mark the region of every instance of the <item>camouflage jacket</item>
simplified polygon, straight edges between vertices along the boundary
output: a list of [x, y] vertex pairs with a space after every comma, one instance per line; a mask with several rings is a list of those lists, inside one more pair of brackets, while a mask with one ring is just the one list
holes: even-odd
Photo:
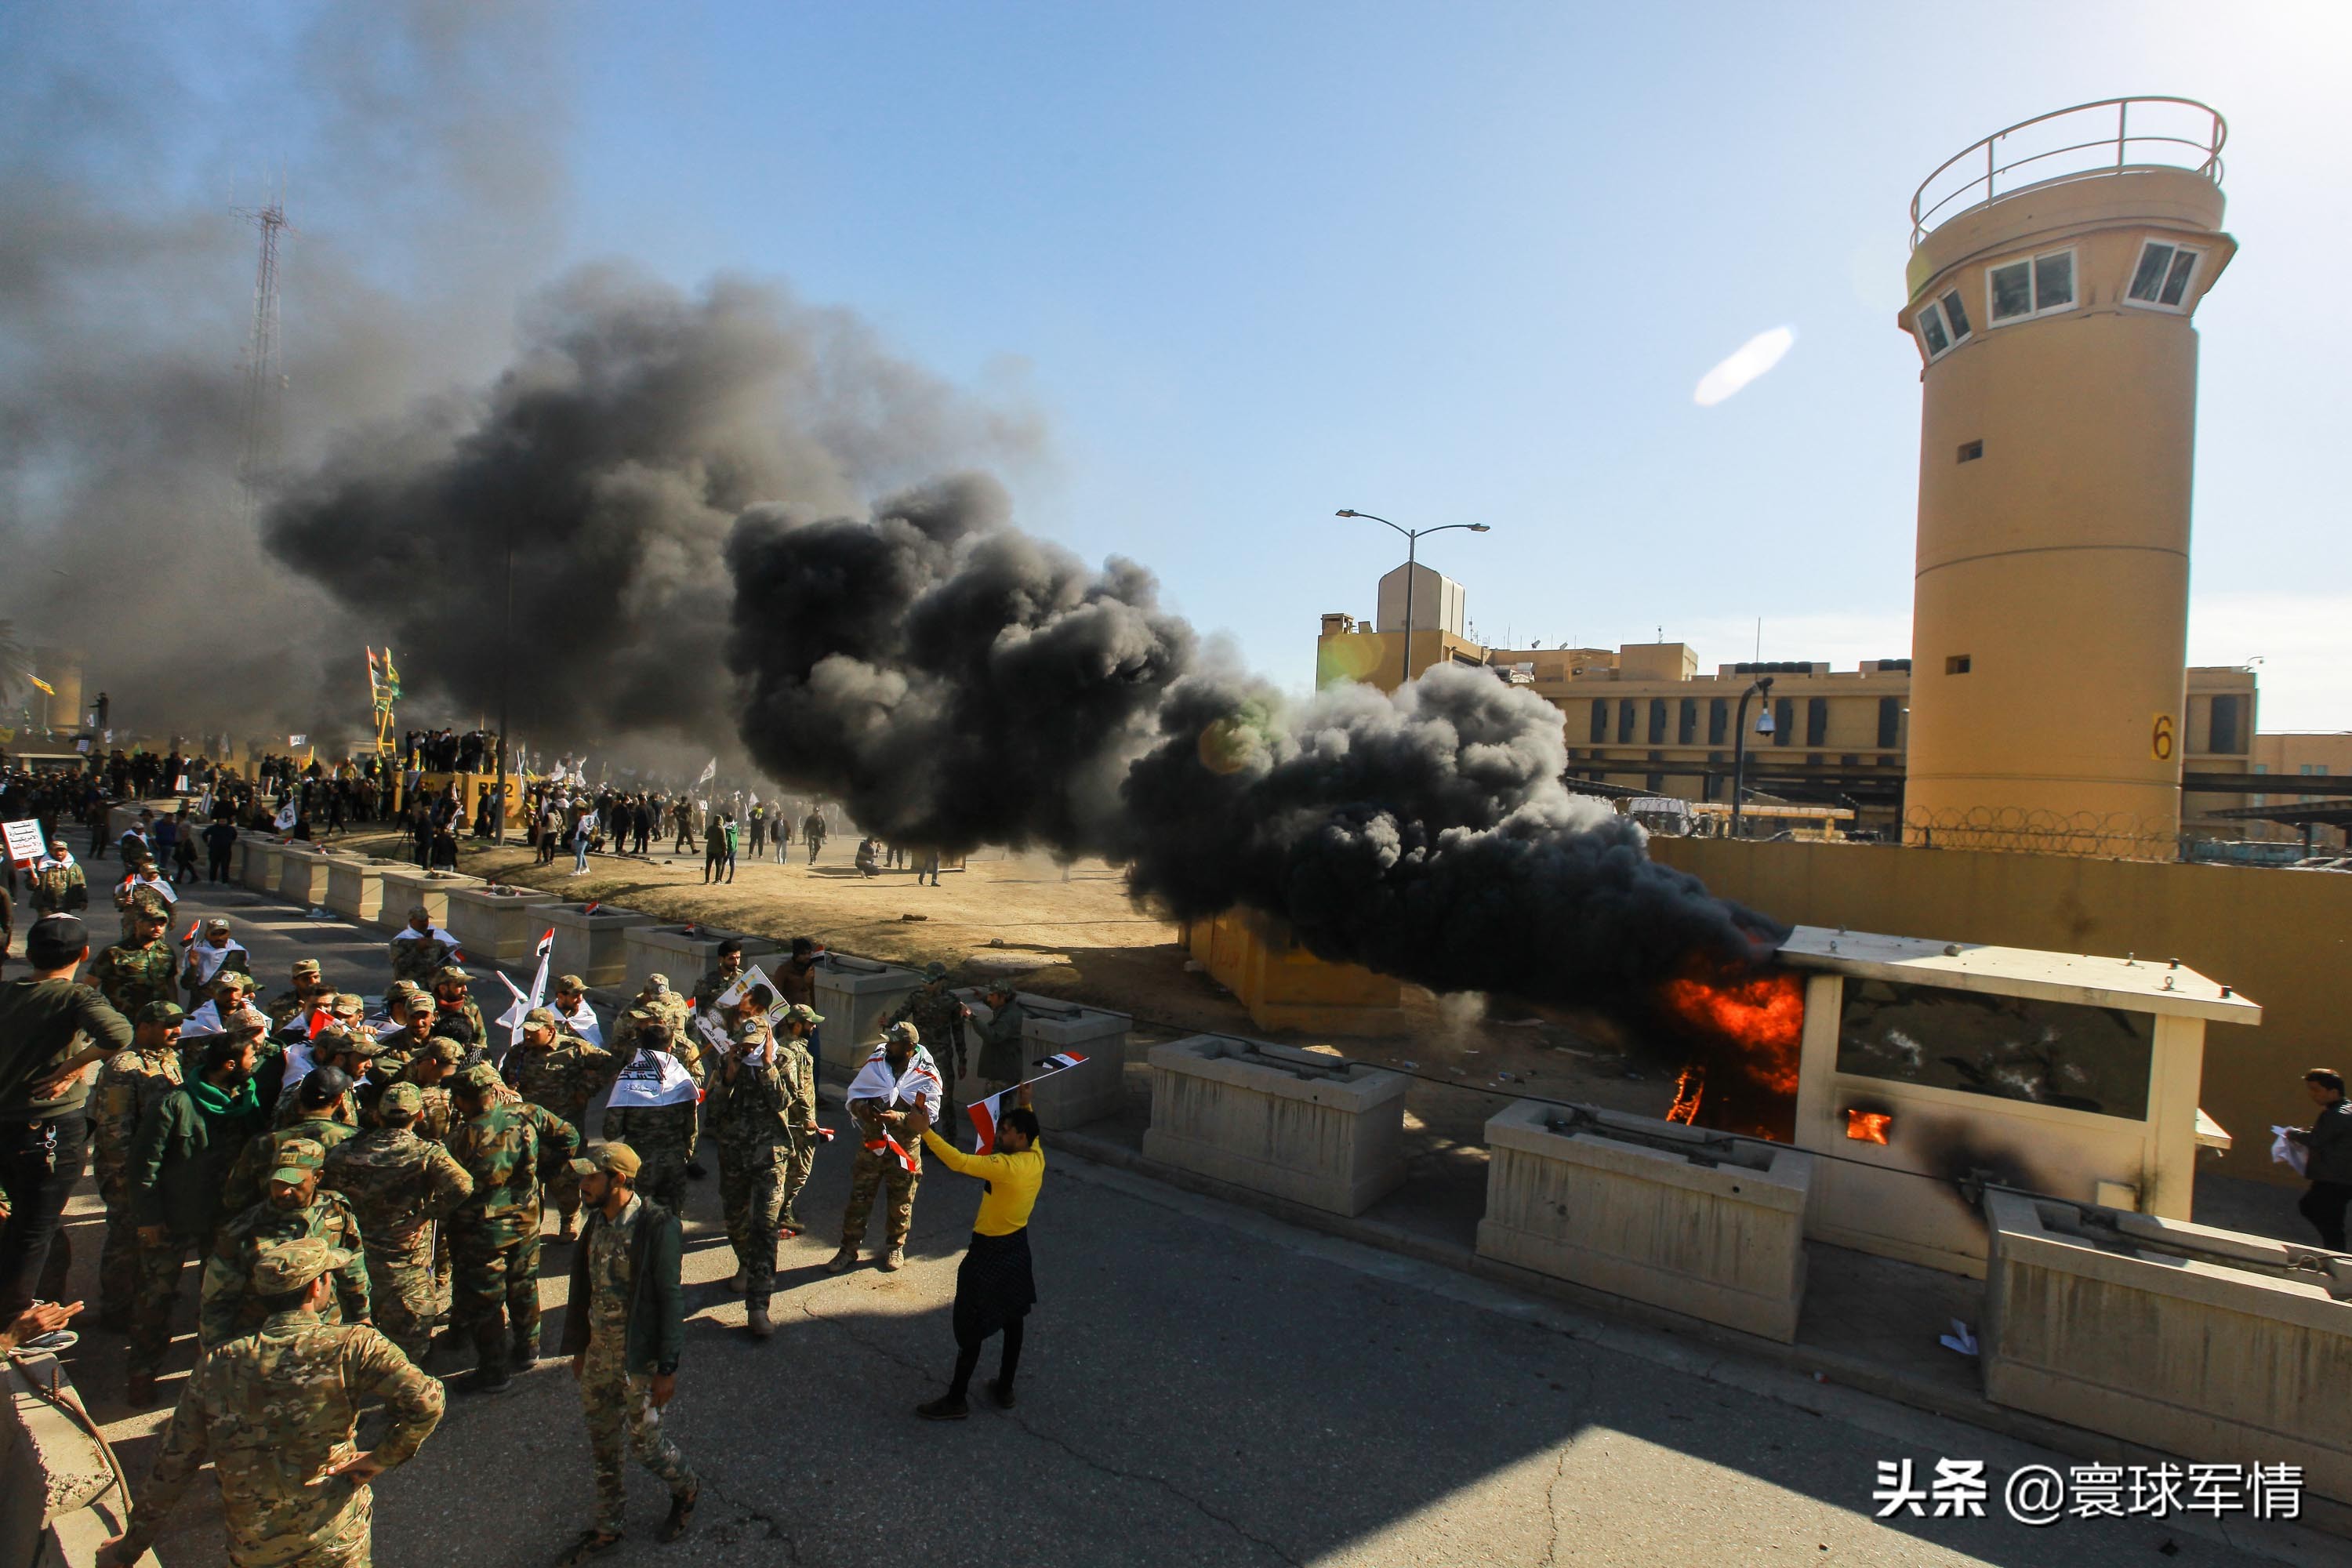
[[1024, 1033], [1027, 1016], [1018, 998], [1011, 998], [984, 1021], [973, 1020], [979, 1046], [974, 1071], [983, 1079], [1009, 1085], [1025, 1078], [1030, 1058]]
[[428, 987], [432, 976], [452, 961], [456, 948], [430, 935], [400, 934], [389, 942], [390, 963], [394, 980], [408, 980]]
[[690, 1008], [684, 999], [667, 994], [664, 1000], [650, 1003], [640, 999], [621, 1011], [614, 1021], [607, 1047], [624, 1063], [633, 1058], [637, 1047], [636, 1037], [646, 1026], [656, 1022], [666, 1025], [676, 1037], [687, 1029]]
[[559, 1034], [551, 1047], [541, 1049], [526, 1042], [509, 1053], [505, 1063], [506, 1077], [523, 1100], [541, 1106], [570, 1122], [579, 1123], [591, 1103], [618, 1071], [622, 1061], [608, 1051], [572, 1036]]
[[203, 1271], [198, 1320], [198, 1342], [207, 1349], [255, 1331], [266, 1316], [251, 1289], [251, 1272], [260, 1247], [310, 1237], [353, 1254], [352, 1258], [333, 1275], [334, 1296], [319, 1316], [326, 1323], [366, 1321], [370, 1310], [369, 1284], [362, 1256], [362, 1234], [355, 1215], [341, 1194], [321, 1191], [306, 1208], [284, 1210], [265, 1200], [240, 1212], [222, 1226]]
[[[312, 1139], [329, 1152], [359, 1131], [353, 1123], [343, 1119], [341, 1107], [333, 1116], [322, 1116], [297, 1103], [292, 1120], [280, 1120], [272, 1129], [251, 1139], [238, 1153], [222, 1186], [222, 1214], [237, 1215], [267, 1197], [266, 1185], [270, 1173], [277, 1167], [277, 1154], [286, 1144], [298, 1139]], [[281, 1110], [288, 1101], [281, 1098]]]
[[[320, 998], [306, 1002], [299, 992], [290, 988], [271, 1000], [264, 1009], [272, 1036], [278, 1033], [299, 1013], [304, 1013]], [[331, 996], [332, 993], [320, 993], [321, 997]]]
[[135, 1017], [139, 1009], [152, 1001], [177, 1002], [175, 956], [168, 939], [160, 935], [154, 942], [141, 946], [126, 942], [109, 947], [89, 963], [87, 981], [127, 1017]]
[[535, 1106], [495, 1103], [472, 1119], [457, 1121], [449, 1130], [448, 1151], [473, 1182], [473, 1191], [451, 1217], [452, 1226], [496, 1246], [512, 1245], [536, 1231], [541, 1211], [540, 1163], [542, 1158], [539, 1127], [545, 1121], [562, 1129], [566, 1148], [577, 1148], [578, 1133]]
[[468, 1047], [469, 1061], [483, 1059], [489, 1039], [487, 1026], [478, 1007], [469, 996], [460, 1008], [451, 1009], [436, 998], [436, 1012], [433, 1030], [434, 1035], [451, 1038]]
[[965, 1025], [963, 1001], [944, 986], [935, 990], [926, 985], [914, 991], [885, 1022], [885, 1026], [900, 1022], [914, 1022], [920, 1037], [920, 1044], [944, 1067], [943, 1051], [961, 1045]]
[[444, 1395], [441, 1384], [419, 1370], [387, 1339], [365, 1325], [327, 1325], [309, 1312], [286, 1312], [269, 1316], [257, 1331], [213, 1347], [192, 1372], [131, 1522], [125, 1552], [134, 1558], [151, 1543], [206, 1459], [215, 1468], [232, 1560], [247, 1565], [341, 1561], [365, 1541], [370, 1519], [363, 1489], [344, 1479], [319, 1479], [331, 1466], [352, 1455], [356, 1412], [372, 1395], [383, 1399], [391, 1424], [371, 1452], [388, 1469], [411, 1458], [441, 1420]]
[[[731, 1155], [753, 1154], [753, 1164], [764, 1163], [757, 1155], [793, 1142], [793, 1126], [788, 1118], [786, 1083], [772, 1050], [758, 1060], [732, 1056], [715, 1058], [711, 1064], [708, 1101], [708, 1128], [713, 1139]], [[738, 1027], [734, 1038], [739, 1048], [758, 1048], [771, 1045], [769, 1025], [756, 1020]]]
[[125, 1184], [133, 1136], [145, 1111], [183, 1083], [180, 1057], [177, 1049], [167, 1047], [150, 1051], [135, 1048], [116, 1053], [101, 1067], [90, 1104], [94, 1137], [93, 1163], [102, 1196], [111, 1208], [127, 1200]]
[[741, 969], [730, 975], [715, 967], [702, 977], [691, 993], [691, 1006], [697, 1009], [715, 1008], [718, 997], [742, 978], [746, 971]]
[[329, 1152], [321, 1185], [345, 1197], [354, 1213], [368, 1247], [379, 1253], [414, 1253], [424, 1242], [430, 1222], [446, 1219], [473, 1193], [473, 1180], [441, 1144], [417, 1135], [411, 1127], [382, 1127], [361, 1133]]
[[29, 900], [37, 914], [70, 913], [88, 907], [88, 891], [85, 873], [79, 864], [61, 865], [53, 863], [45, 867], [34, 877], [29, 890]]

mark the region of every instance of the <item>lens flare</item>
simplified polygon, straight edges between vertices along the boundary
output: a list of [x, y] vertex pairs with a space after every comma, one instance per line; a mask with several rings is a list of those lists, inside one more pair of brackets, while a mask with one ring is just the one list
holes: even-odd
[[1713, 406], [1723, 402], [1775, 367], [1792, 347], [1796, 335], [1792, 327], [1782, 326], [1758, 334], [1708, 371], [1698, 382], [1693, 397], [1700, 406]]

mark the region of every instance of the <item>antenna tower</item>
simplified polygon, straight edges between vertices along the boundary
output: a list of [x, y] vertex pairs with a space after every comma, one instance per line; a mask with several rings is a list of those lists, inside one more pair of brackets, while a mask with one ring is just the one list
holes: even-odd
[[281, 234], [293, 232], [284, 213], [282, 181], [278, 196], [261, 208], [233, 208], [234, 215], [254, 224], [259, 232], [252, 328], [246, 353], [245, 433], [239, 476], [249, 503], [257, 503], [258, 486], [276, 457], [280, 398], [286, 381], [279, 363], [278, 250]]

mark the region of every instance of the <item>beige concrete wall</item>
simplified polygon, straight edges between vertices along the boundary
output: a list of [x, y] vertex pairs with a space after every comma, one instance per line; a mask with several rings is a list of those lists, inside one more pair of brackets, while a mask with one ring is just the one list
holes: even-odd
[[2229, 1175], [2292, 1183], [2291, 1173], [2268, 1161], [2269, 1125], [2310, 1119], [2300, 1075], [2314, 1065], [2352, 1069], [2352, 1041], [2345, 1024], [2352, 1009], [2352, 876], [2192, 864], [1900, 847], [1658, 838], [1650, 847], [1658, 860], [1695, 873], [1717, 894], [1751, 905], [1784, 921], [2082, 952], [2175, 958], [2263, 1005], [2265, 1018], [2259, 1027], [2212, 1025], [2206, 1035], [2200, 1104], [2236, 1139], [2235, 1148], [2202, 1168]]
[[1199, 1035], [1152, 1047], [1149, 1055], [1152, 1079], [1151, 1120], [1143, 1146], [1147, 1158], [1334, 1213], [1359, 1215], [1404, 1180], [1403, 1106], [1410, 1081], [1399, 1074], [1271, 1044]]

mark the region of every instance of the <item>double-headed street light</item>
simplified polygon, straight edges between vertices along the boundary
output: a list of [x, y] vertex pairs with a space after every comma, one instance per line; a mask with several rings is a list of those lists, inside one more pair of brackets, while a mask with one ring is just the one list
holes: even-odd
[[1729, 837], [1736, 838], [1740, 835], [1746, 737], [1746, 716], [1750, 698], [1762, 697], [1767, 700], [1758, 721], [1757, 732], [1763, 735], [1774, 734], [1775, 723], [1769, 702], [1769, 693], [1773, 684], [1773, 677], [1764, 676], [1754, 680], [1741, 695], [1735, 721], [1735, 766], [1731, 805]]
[[1411, 531], [1387, 519], [1349, 509], [1342, 509], [1334, 515], [1343, 518], [1360, 518], [1383, 523], [1408, 539], [1408, 570], [1405, 593], [1403, 657], [1401, 685], [1413, 679], [1410, 666], [1413, 616], [1414, 565], [1417, 560], [1417, 539], [1424, 535], [1456, 529], [1484, 533], [1490, 531], [1490, 525], [1480, 523], [1449, 524]]

